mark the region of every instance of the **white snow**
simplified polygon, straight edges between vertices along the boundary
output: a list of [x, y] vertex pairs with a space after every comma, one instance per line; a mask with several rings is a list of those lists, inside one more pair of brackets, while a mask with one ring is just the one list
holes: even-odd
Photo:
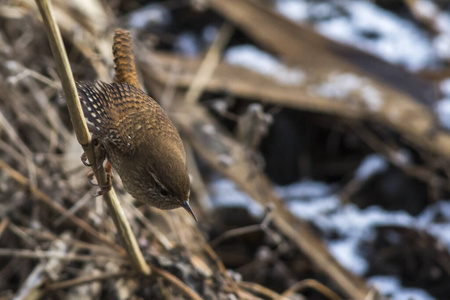
[[198, 41], [195, 35], [191, 32], [185, 32], [183, 33], [178, 35], [178, 37], [175, 44], [175, 48], [184, 55], [193, 57], [198, 55], [200, 51]]
[[[442, 80], [440, 83], [440, 90], [443, 94], [443, 98], [438, 101], [435, 106], [435, 111], [437, 115], [441, 125], [450, 130], [450, 78], [449, 78]], [[450, 39], [448, 42], [449, 48], [450, 46]]]
[[347, 100], [351, 99], [352, 95], [359, 94], [369, 109], [373, 111], [379, 110], [383, 103], [383, 99], [382, 96], [378, 90], [370, 84], [370, 81], [363, 77], [350, 73], [346, 73], [332, 72], [328, 77], [326, 81], [316, 86], [311, 86], [309, 89], [310, 92], [318, 94], [325, 97], [343, 100]]
[[[441, 246], [450, 249], [450, 202], [442, 201], [429, 206], [419, 215], [415, 217], [404, 211], [387, 211], [380, 207], [374, 206], [362, 209], [353, 204], [342, 204], [337, 196], [331, 193], [330, 186], [324, 183], [308, 180], [304, 180], [287, 186], [274, 188], [278, 195], [285, 200], [286, 205], [291, 212], [300, 218], [311, 222], [324, 233], [324, 237], [331, 236], [338, 237], [331, 240], [324, 239], [331, 253], [345, 268], [358, 275], [364, 275], [369, 265], [362, 256], [358, 249], [360, 242], [368, 242], [374, 238], [374, 227], [384, 225], [391, 225], [420, 230], [429, 233], [439, 241]], [[241, 191], [231, 182], [224, 179], [214, 181], [211, 185], [211, 196], [213, 203], [217, 206], [233, 206], [246, 207], [254, 215], [262, 217], [264, 209]], [[384, 276], [371, 277], [370, 282], [379, 288], [382, 294], [389, 295], [398, 300], [409, 299], [433, 299], [427, 293], [419, 289], [406, 288], [401, 286], [396, 278]], [[376, 173], [381, 172], [387, 167], [385, 159], [378, 155], [370, 155], [362, 162], [355, 175], [362, 179], [366, 179]]]
[[450, 130], [450, 97], [442, 99], [436, 103], [436, 108], [435, 110], [441, 125], [449, 130]]
[[438, 9], [434, 3], [428, 0], [417, 0], [413, 3], [415, 4], [415, 9], [420, 12], [421, 15], [427, 18], [434, 18], [438, 13]]
[[298, 22], [302, 21], [306, 21], [309, 15], [309, 4], [302, 0], [294, 1], [290, 0], [288, 1], [277, 1], [275, 5], [276, 5], [276, 9], [283, 15], [290, 19]]
[[287, 85], [298, 85], [303, 82], [305, 75], [303, 71], [299, 68], [291, 68], [287, 67], [277, 59], [271, 55], [259, 49], [252, 45], [241, 45], [232, 47], [226, 51], [224, 58], [227, 63], [244, 67], [269, 77], [276, 79], [280, 84]]
[[157, 4], [149, 4], [131, 14], [129, 20], [128, 19], [129, 26], [136, 28], [143, 28], [149, 24], [168, 25], [171, 21], [171, 15], [167, 9], [163, 5]]
[[256, 216], [263, 216], [264, 209], [250, 197], [245, 193], [238, 189], [236, 185], [232, 182], [228, 180], [224, 179], [220, 179], [215, 181], [210, 184], [210, 195], [213, 205], [218, 206], [244, 207], [248, 209], [249, 212]]
[[437, 56], [445, 60], [450, 61], [450, 14], [447, 12], [442, 12], [436, 17], [435, 21], [436, 27], [440, 30], [440, 34], [434, 38], [433, 43], [434, 48]]
[[202, 32], [202, 37], [204, 41], [208, 43], [212, 43], [216, 37], [218, 33], [218, 28], [210, 25], [205, 27]]
[[298, 22], [310, 22], [321, 33], [331, 39], [351, 45], [378, 56], [392, 63], [400, 64], [411, 70], [417, 70], [429, 65], [435, 60], [435, 53], [425, 33], [417, 26], [411, 22], [382, 9], [370, 1], [363, 1], [339, 0], [322, 3], [318, 1], [290, 0], [277, 0], [276, 9], [288, 18]]
[[440, 85], [440, 89], [444, 96], [450, 98], [450, 78], [448, 78], [446, 79], [441, 81]]
[[387, 161], [380, 155], [376, 154], [372, 154], [370, 155], [369, 155], [362, 161], [360, 165], [356, 171], [355, 177], [361, 180], [365, 180], [376, 174], [384, 171], [387, 169], [388, 165]]
[[358, 253], [357, 249], [359, 240], [356, 238], [347, 238], [328, 242], [328, 246], [329, 250], [334, 257], [338, 260], [341, 265], [356, 274], [363, 275], [367, 271], [368, 265], [367, 261], [362, 258]]
[[303, 180], [300, 182], [289, 185], [290, 188], [282, 187], [276, 188], [278, 195], [284, 199], [293, 197], [300, 198], [306, 198], [323, 196], [328, 193], [329, 187], [327, 184], [310, 180]]
[[389, 296], [393, 300], [430, 300], [435, 299], [423, 290], [419, 289], [404, 287], [401, 285], [398, 279], [392, 276], [374, 276], [369, 279], [369, 284], [374, 286], [384, 295]]
[[[417, 25], [410, 21], [384, 10], [369, 0], [338, 0], [325, 2], [300, 0], [277, 0], [275, 4], [277, 11], [296, 22], [312, 24], [320, 33], [334, 40], [354, 46], [384, 59], [389, 62], [401, 65], [412, 71], [436, 66], [438, 59], [450, 58], [450, 15], [446, 12], [437, 12], [433, 3], [427, 0], [420, 0], [416, 2], [423, 14], [429, 16], [436, 15], [435, 22], [442, 33], [435, 38], [431, 37]], [[404, 211], [387, 211], [375, 205], [362, 210], [354, 204], [342, 204], [328, 184], [303, 179], [299, 182], [288, 186], [276, 188], [276, 192], [285, 202], [287, 207], [297, 216], [312, 223], [323, 232], [325, 237], [338, 235], [337, 239], [329, 240], [325, 238], [325, 242], [333, 256], [345, 267], [354, 273], [362, 275], [367, 271], [367, 263], [358, 251], [358, 245], [362, 242], [371, 240], [374, 236], [374, 227], [382, 225], [393, 225], [420, 230], [428, 233], [438, 239], [442, 246], [450, 250], [450, 203], [442, 201], [430, 206], [417, 216], [412, 216]], [[273, 56], [251, 45], [231, 47], [224, 55], [225, 61], [231, 64], [243, 66], [261, 74], [272, 77], [285, 85], [297, 85], [303, 83], [305, 75], [301, 69], [289, 68]], [[370, 85], [369, 80], [354, 74], [335, 71], [321, 85], [309, 87], [309, 91], [324, 96], [346, 101], [356, 94], [364, 99], [366, 105], [373, 111], [379, 110], [383, 103], [384, 99], [375, 86]], [[235, 205], [247, 207], [253, 214], [262, 215], [263, 209], [229, 181], [222, 179], [212, 184], [212, 198], [216, 205]], [[403, 287], [395, 277], [385, 276], [377, 276], [370, 279], [370, 283], [378, 287], [382, 294], [391, 296], [393, 300], [413, 299], [417, 300], [434, 299], [423, 290]], [[386, 169], [388, 165], [385, 159], [378, 155], [371, 155], [365, 158], [355, 173], [355, 177], [364, 180]], [[450, 129], [450, 78], [441, 82], [440, 87], [444, 97], [437, 103], [436, 110], [441, 121]], [[408, 152], [400, 151], [396, 154], [400, 163], [407, 163], [411, 157]], [[216, 29], [212, 28], [203, 32], [203, 40], [211, 39]], [[391, 118], [396, 118], [398, 111], [393, 110], [389, 112]]]
[[435, 38], [433, 42], [433, 44], [436, 50], [437, 55], [442, 58], [446, 58], [444, 59], [450, 60], [450, 36], [447, 34], [441, 34]]

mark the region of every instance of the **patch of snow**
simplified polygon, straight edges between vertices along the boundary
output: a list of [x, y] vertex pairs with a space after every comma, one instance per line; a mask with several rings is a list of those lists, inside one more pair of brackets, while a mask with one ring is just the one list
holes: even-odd
[[436, 299], [433, 297], [423, 290], [420, 289], [403, 287], [400, 283], [398, 279], [392, 276], [374, 276], [369, 279], [369, 284], [375, 286], [382, 294], [387, 296], [394, 300], [431, 300]]
[[359, 94], [369, 109], [373, 111], [379, 110], [383, 103], [382, 95], [380, 93], [376, 88], [372, 86], [368, 80], [364, 78], [351, 73], [342, 73], [332, 72], [328, 77], [326, 81], [317, 86], [310, 88], [310, 91], [329, 98], [334, 98], [344, 100], [348, 100], [354, 94]]
[[202, 32], [202, 37], [205, 42], [209, 44], [211, 44], [214, 40], [216, 37], [218, 33], [218, 28], [214, 26], [209, 25], [204, 28]]
[[269, 77], [276, 79], [280, 84], [287, 85], [298, 85], [302, 83], [305, 77], [304, 72], [299, 68], [289, 68], [287, 67], [273, 56], [251, 45], [241, 45], [232, 47], [226, 51], [224, 58], [227, 63], [244, 67]]
[[288, 198], [292, 197], [301, 198], [317, 197], [325, 195], [329, 191], [329, 187], [327, 184], [310, 180], [302, 180], [302, 181], [290, 185], [285, 187], [275, 187], [276, 191], [280, 197], [284, 198]]
[[434, 26], [440, 33], [433, 39], [432, 44], [436, 53], [436, 56], [444, 60], [450, 60], [450, 14], [447, 12], [439, 11], [441, 12], [436, 12], [435, 16], [430, 19], [434, 20]]
[[[450, 98], [450, 78], [448, 78], [446, 79], [441, 81], [440, 85], [440, 89], [441, 91], [445, 96]], [[450, 47], [450, 44], [449, 45]]]
[[327, 214], [339, 208], [339, 198], [332, 196], [331, 197], [323, 198], [319, 200], [315, 199], [311, 200], [297, 201], [292, 201], [288, 203], [289, 210], [297, 216], [304, 220], [313, 221], [317, 217], [321, 219], [327, 216]]
[[[439, 100], [435, 105], [435, 111], [442, 126], [450, 130], [450, 78], [448, 78], [441, 81], [439, 86], [441, 91], [443, 95], [443, 99]], [[450, 39], [447, 46], [450, 48]]]
[[199, 54], [200, 50], [199, 48], [199, 44], [195, 35], [191, 32], [185, 32], [180, 34], [179, 34], [177, 39], [175, 43], [175, 47], [177, 51], [181, 52], [184, 55], [193, 57]]
[[447, 223], [433, 224], [426, 226], [427, 230], [427, 232], [438, 240], [441, 245], [445, 245], [442, 247], [447, 247], [445, 248], [450, 249], [450, 225], [447, 221]]
[[[413, 216], [404, 211], [387, 211], [377, 206], [373, 206], [363, 209], [353, 204], [347, 204], [343, 205], [337, 195], [330, 193], [332, 189], [327, 184], [310, 180], [303, 180], [287, 186], [275, 188], [278, 195], [286, 201], [286, 205], [292, 213], [302, 219], [310, 222], [324, 233], [325, 242], [330, 252], [345, 268], [358, 275], [364, 275], [368, 269], [368, 265], [359, 249], [360, 243], [373, 240], [376, 226], [397, 226], [424, 231], [438, 239], [439, 246], [450, 249], [450, 202], [443, 201], [430, 205], [418, 216]], [[247, 195], [239, 190], [231, 181], [220, 179], [211, 184], [211, 196], [213, 204], [220, 206], [236, 206], [247, 207], [252, 214], [262, 217], [264, 209]], [[395, 277], [381, 276], [371, 277], [370, 283], [378, 287], [382, 294], [399, 300], [408, 299], [433, 299], [427, 293], [419, 289], [403, 287]], [[363, 160], [355, 175], [362, 178], [366, 178], [385, 169], [387, 163], [381, 156], [371, 155]], [[398, 237], [394, 234], [390, 238], [394, 243]], [[327, 239], [327, 236], [334, 239]]]
[[291, 0], [281, 0], [276, 2], [276, 9], [283, 15], [290, 19], [298, 22], [302, 21], [306, 21], [309, 15], [309, 4], [302, 0], [293, 1]]
[[448, 12], [441, 12], [436, 18], [436, 23], [437, 29], [439, 29], [442, 33], [446, 33], [449, 34], [450, 32], [450, 16]]
[[373, 54], [390, 62], [402, 65], [409, 69], [414, 71], [428, 66], [435, 61], [434, 54], [431, 44], [425, 33], [412, 23], [380, 8], [371, 1], [359, 1], [339, 0], [323, 3], [317, 1], [277, 0], [276, 9], [286, 17], [298, 22], [311, 22], [318, 32], [331, 39], [339, 42], [351, 45]]
[[328, 246], [329, 250], [333, 256], [337, 259], [340, 264], [355, 274], [362, 275], [366, 272], [368, 268], [368, 264], [366, 260], [361, 257], [358, 253], [358, 247], [359, 239], [354, 238], [343, 239], [328, 242]]
[[419, 11], [421, 15], [427, 18], [434, 18], [438, 13], [438, 9], [434, 3], [428, 0], [416, 0], [414, 3], [416, 11]]
[[408, 150], [404, 149], [400, 149], [393, 154], [393, 160], [398, 164], [406, 166], [407, 165], [411, 163], [411, 154]]
[[376, 174], [380, 173], [386, 170], [388, 166], [388, 164], [386, 160], [381, 155], [375, 154], [373, 154], [368, 156], [362, 161], [360, 165], [356, 171], [355, 177], [361, 180], [365, 180], [371, 177]]
[[372, 228], [376, 226], [387, 225], [406, 226], [404, 227], [414, 226], [415, 219], [405, 211], [387, 211], [377, 206], [371, 206], [365, 209], [361, 209], [353, 204], [347, 204], [334, 213], [328, 215], [321, 220], [321, 224], [316, 224], [320, 227], [326, 230], [337, 230], [342, 236], [367, 237], [371, 234]]
[[437, 115], [441, 125], [449, 130], [450, 130], [450, 97], [442, 99], [436, 103], [435, 111]]
[[169, 11], [163, 5], [157, 4], [149, 4], [134, 12], [129, 16], [128, 24], [132, 27], [141, 29], [151, 24], [166, 25], [171, 22], [171, 15]]
[[[421, 228], [426, 231], [433, 236], [448, 249], [450, 249], [450, 202], [440, 201], [430, 206], [420, 214], [417, 218], [417, 227]], [[444, 219], [442, 222], [434, 222], [434, 219], [438, 216]]]
[[[324, 232], [337, 232], [341, 238], [327, 242], [330, 251], [337, 260], [341, 264], [355, 274], [362, 275], [366, 272], [368, 266], [364, 259], [358, 252], [358, 243], [373, 237], [373, 228], [378, 225], [386, 225], [413, 226], [415, 221], [413, 217], [403, 211], [392, 212], [386, 211], [379, 207], [373, 206], [366, 209], [360, 209], [355, 204], [342, 205], [339, 199], [336, 195], [325, 195], [330, 190], [326, 184], [307, 180], [283, 187], [277, 187], [276, 192], [283, 199], [287, 199], [291, 200], [286, 203], [290, 211], [295, 215], [304, 220], [310, 221]], [[373, 162], [369, 157], [360, 169], [368, 168], [363, 172], [369, 176], [370, 172], [383, 169], [383, 162], [376, 158], [372, 158]], [[306, 196], [313, 199], [304, 200]], [[297, 201], [293, 201], [296, 197]]]
[[228, 180], [224, 179], [220, 179], [211, 183], [210, 188], [210, 195], [213, 205], [218, 206], [244, 207], [248, 209], [250, 213], [256, 216], [263, 216], [264, 208], [257, 203], [250, 197], [245, 193], [239, 190], [236, 185], [232, 182]]
[[450, 38], [448, 34], [440, 34], [434, 39], [433, 44], [433, 45], [436, 50], [438, 57], [445, 59], [450, 59]]

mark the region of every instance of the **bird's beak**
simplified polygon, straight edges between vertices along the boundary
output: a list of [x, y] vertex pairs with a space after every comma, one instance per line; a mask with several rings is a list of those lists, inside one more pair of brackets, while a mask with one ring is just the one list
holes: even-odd
[[196, 222], [198, 222], [198, 220], [190, 206], [188, 200], [184, 200], [186, 201], [183, 201], [182, 207], [193, 217]]

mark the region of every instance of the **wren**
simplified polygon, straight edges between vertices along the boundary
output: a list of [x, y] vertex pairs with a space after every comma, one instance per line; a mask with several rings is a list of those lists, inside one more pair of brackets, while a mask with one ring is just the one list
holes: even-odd
[[[115, 78], [113, 83], [105, 83], [100, 81], [90, 82], [77, 82], [77, 88], [85, 117], [88, 121], [89, 128], [92, 133], [92, 139], [98, 164], [103, 164], [105, 159], [119, 175], [127, 192], [138, 200], [160, 209], [167, 210], [182, 207], [197, 221], [196, 217], [189, 205], [190, 181], [186, 165], [186, 159], [183, 143], [176, 128], [158, 103], [141, 90], [135, 67], [131, 36], [130, 32], [122, 29], [116, 29], [114, 38], [113, 51], [115, 67]], [[107, 186], [101, 187], [100, 195], [106, 193], [111, 187], [110, 182]], [[105, 167], [109, 178], [113, 178], [111, 168]]]

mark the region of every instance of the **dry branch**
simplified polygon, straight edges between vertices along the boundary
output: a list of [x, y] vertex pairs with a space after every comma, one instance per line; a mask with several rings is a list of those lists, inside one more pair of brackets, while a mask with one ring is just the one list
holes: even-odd
[[[176, 110], [184, 113], [173, 113], [172, 118], [180, 127], [181, 131], [188, 139], [197, 153], [215, 169], [233, 181], [256, 201], [264, 206], [274, 207], [273, 214], [273, 224], [288, 237], [326, 274], [333, 280], [348, 297], [357, 298], [363, 298], [369, 291], [363, 280], [343, 269], [329, 253], [325, 246], [310, 230], [307, 224], [299, 220], [285, 208], [275, 194], [269, 181], [262, 173], [249, 180], [249, 176], [255, 170], [255, 166], [248, 158], [246, 149], [239, 143], [222, 131], [221, 127], [203, 107], [197, 104], [186, 107], [186, 105]], [[162, 90], [154, 80], [154, 73], [156, 68], [146, 65], [146, 61], [142, 56], [140, 61], [145, 67], [141, 69], [145, 75], [146, 85], [154, 91]], [[223, 165], [224, 157], [231, 164]], [[221, 73], [217, 70], [215, 74]], [[209, 128], [214, 131], [207, 130]]]
[[[249, 175], [253, 173], [255, 167], [248, 158], [246, 150], [242, 145], [221, 131], [220, 127], [202, 107], [195, 105], [183, 110], [187, 113], [175, 118], [176, 122], [181, 126], [182, 131], [189, 139], [197, 153], [212, 167], [231, 179], [257, 202], [264, 206], [273, 207], [272, 217], [274, 225], [284, 234], [288, 237], [326, 274], [333, 280], [348, 297], [355, 298], [362, 298], [370, 291], [362, 279], [352, 274], [340, 266], [330, 254], [321, 241], [312, 233], [307, 224], [301, 221], [290, 213], [275, 194], [269, 181], [264, 174], [260, 174], [249, 180]], [[221, 157], [228, 157], [229, 165], [224, 165]], [[214, 128], [214, 132], [208, 133], [205, 128]]]
[[84, 221], [77, 217], [73, 215], [68, 214], [67, 210], [57, 202], [53, 201], [50, 197], [34, 186], [30, 185], [29, 181], [22, 175], [7, 164], [2, 160], [0, 160], [0, 170], [2, 170], [19, 184], [28, 188], [33, 196], [32, 198], [42, 202], [51, 208], [63, 215], [67, 215], [68, 220], [69, 220], [84, 230], [89, 234], [96, 240], [100, 241], [111, 247], [120, 253], [124, 255], [124, 250], [119, 246], [105, 236], [101, 234]]
[[[63, 265], [60, 260], [56, 257], [49, 257], [49, 261], [45, 260], [38, 264], [30, 274], [24, 284], [22, 284], [21, 289], [17, 293], [14, 299], [17, 300], [37, 300], [42, 298], [45, 292], [42, 288], [48, 278], [48, 273], [52, 272], [54, 274], [60, 273], [63, 268]], [[61, 254], [65, 256], [68, 249], [67, 245], [63, 241], [59, 240], [54, 240], [50, 248], [52, 252]]]
[[[450, 155], [450, 135], [445, 131], [437, 128], [436, 120], [432, 111], [422, 103], [434, 95], [432, 86], [372, 56], [328, 40], [312, 30], [288, 20], [278, 14], [270, 7], [259, 1], [251, 0], [232, 0], [228, 1], [208, 0], [212, 8], [237, 25], [259, 44], [282, 57], [303, 70], [307, 78], [299, 85], [303, 88], [296, 98], [281, 104], [291, 107], [312, 109], [355, 118], [373, 120], [383, 124], [409, 141], [414, 148], [423, 149], [447, 159]], [[333, 84], [339, 84], [339, 79], [345, 79], [347, 75], [360, 80], [360, 87], [350, 91], [343, 97], [334, 97]], [[383, 70], [378, 73], [370, 73], [370, 69]], [[377, 97], [368, 96], [372, 91]]]
[[83, 277], [79, 277], [74, 279], [48, 284], [45, 286], [45, 290], [48, 291], [69, 288], [80, 285], [91, 283], [91, 282], [104, 280], [123, 277], [127, 278], [131, 278], [137, 276], [137, 273], [132, 271], [120, 271], [118, 272], [101, 274], [97, 275], [92, 275]]

